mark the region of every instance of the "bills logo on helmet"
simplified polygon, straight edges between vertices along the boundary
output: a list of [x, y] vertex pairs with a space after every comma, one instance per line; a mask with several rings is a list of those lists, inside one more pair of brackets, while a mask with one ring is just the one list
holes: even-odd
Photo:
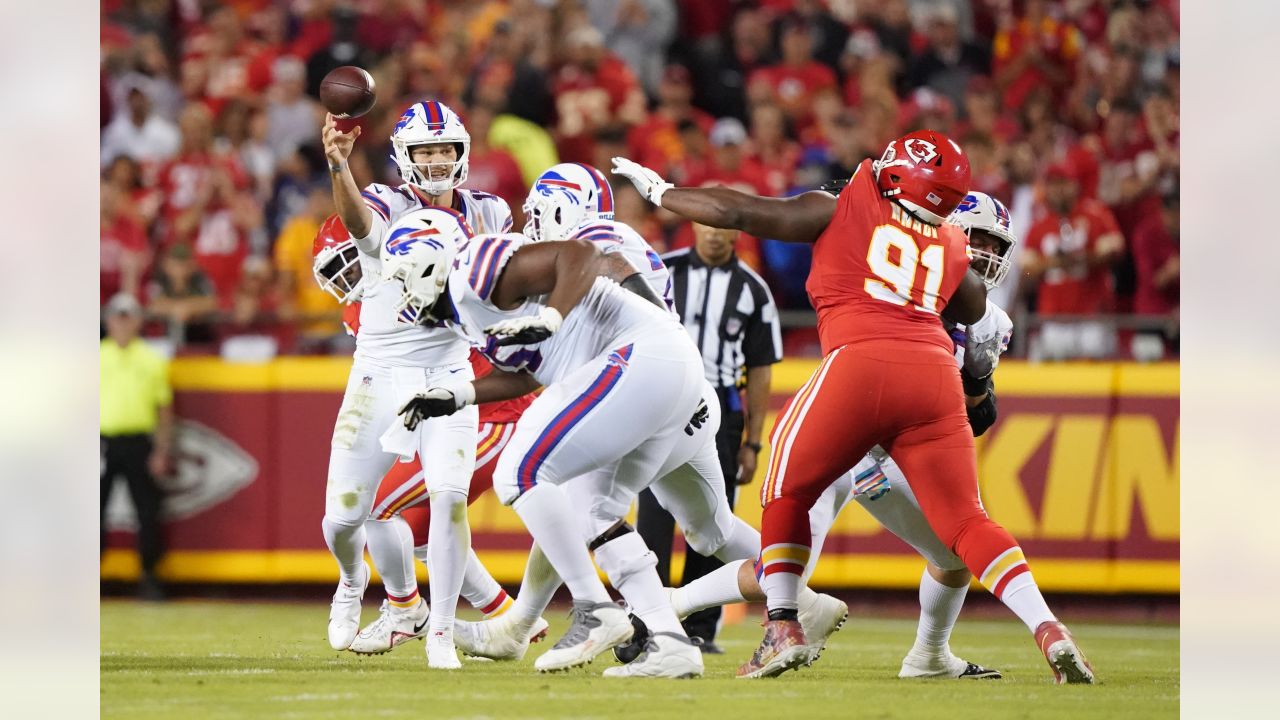
[[541, 195], [549, 197], [558, 192], [564, 196], [574, 205], [580, 204], [579, 198], [573, 191], [581, 192], [582, 188], [579, 184], [568, 180], [558, 173], [549, 170], [537, 180], [536, 188]]
[[957, 213], [970, 212], [978, 208], [978, 198], [972, 194], [967, 194], [964, 199], [960, 202], [955, 211]]
[[937, 147], [934, 144], [927, 141], [916, 138], [910, 138], [903, 143], [905, 149], [909, 157], [917, 163], [930, 163], [938, 157]]
[[429, 236], [439, 234], [439, 230], [432, 228], [416, 230], [409, 228], [399, 228], [392, 233], [386, 243], [386, 251], [392, 255], [406, 255], [414, 244], [421, 242], [437, 250], [442, 250], [445, 246], [437, 239], [422, 239]]
[[416, 106], [410, 106], [398, 120], [394, 128], [394, 132], [398, 132], [404, 128], [414, 119]]

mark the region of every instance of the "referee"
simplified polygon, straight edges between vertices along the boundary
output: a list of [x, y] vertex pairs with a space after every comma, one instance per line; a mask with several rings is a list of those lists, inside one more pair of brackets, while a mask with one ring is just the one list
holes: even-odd
[[167, 474], [173, 426], [172, 393], [168, 378], [167, 362], [138, 337], [142, 321], [142, 307], [133, 296], [121, 293], [111, 298], [105, 309], [107, 335], [100, 343], [100, 405], [102, 549], [106, 541], [105, 517], [107, 505], [117, 477], [123, 476], [137, 512], [138, 522], [138, 542], [142, 573], [139, 584], [139, 594], [143, 599], [158, 600], [163, 598], [163, 591], [155, 575], [155, 569], [163, 553], [160, 520], [162, 493], [154, 477]]
[[[739, 231], [712, 228], [694, 223], [695, 246], [662, 257], [670, 272], [677, 313], [703, 356], [705, 376], [717, 390], [723, 416], [716, 443], [730, 507], [735, 504], [737, 486], [749, 484], [755, 474], [771, 384], [772, 366], [782, 358], [781, 335], [776, 306], [764, 281], [735, 255], [734, 247]], [[638, 499], [637, 530], [659, 558], [657, 570], [664, 583], [670, 584], [670, 565], [675, 520], [659, 504], [651, 492], [645, 490]], [[683, 624], [688, 635], [706, 653], [719, 654], [723, 652], [714, 642], [721, 609], [713, 608], [690, 615]], [[682, 584], [687, 584], [723, 565], [719, 560], [687, 551]]]

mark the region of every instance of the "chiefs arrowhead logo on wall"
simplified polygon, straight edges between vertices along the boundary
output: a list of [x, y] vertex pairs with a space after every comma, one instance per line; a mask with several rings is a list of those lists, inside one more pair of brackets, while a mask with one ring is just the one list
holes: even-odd
[[[175, 471], [172, 477], [157, 479], [165, 494], [162, 507], [162, 518], [167, 521], [180, 520], [196, 515], [227, 500], [256, 479], [259, 469], [257, 461], [231, 440], [218, 432], [200, 423], [181, 419], [175, 426]], [[125, 487], [116, 487], [108, 506], [105, 521], [108, 530], [133, 531], [137, 528], [136, 512]]]
[[917, 163], [928, 163], [934, 160], [938, 155], [936, 146], [930, 142], [915, 138], [904, 141], [904, 147], [911, 159]]

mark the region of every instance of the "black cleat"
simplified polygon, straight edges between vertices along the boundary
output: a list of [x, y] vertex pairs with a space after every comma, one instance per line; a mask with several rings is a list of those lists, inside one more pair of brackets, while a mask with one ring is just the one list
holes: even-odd
[[712, 640], [702, 638], [695, 636], [690, 636], [690, 639], [694, 646], [699, 648], [702, 654], [720, 655], [724, 655], [724, 650]]
[[633, 614], [629, 616], [634, 632], [630, 640], [613, 648], [614, 657], [622, 664], [629, 664], [644, 652], [650, 639], [650, 633], [643, 621]]
[[956, 679], [988, 679], [993, 680], [1002, 679], [1002, 674], [999, 670], [986, 668], [975, 663], [969, 662], [963, 672]]

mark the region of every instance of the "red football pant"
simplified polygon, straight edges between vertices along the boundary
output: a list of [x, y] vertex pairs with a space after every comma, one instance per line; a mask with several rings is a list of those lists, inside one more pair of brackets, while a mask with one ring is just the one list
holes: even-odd
[[823, 491], [879, 443], [892, 455], [910, 484], [933, 531], [997, 597], [1009, 580], [1028, 570], [1014, 537], [988, 517], [979, 500], [974, 440], [965, 409], [963, 392], [954, 358], [941, 347], [890, 340], [875, 340], [843, 346], [831, 352], [779, 416], [771, 438], [771, 450], [762, 495], [762, 583], [769, 589], [769, 576], [776, 573], [802, 575], [809, 556], [810, 532], [808, 512]]

